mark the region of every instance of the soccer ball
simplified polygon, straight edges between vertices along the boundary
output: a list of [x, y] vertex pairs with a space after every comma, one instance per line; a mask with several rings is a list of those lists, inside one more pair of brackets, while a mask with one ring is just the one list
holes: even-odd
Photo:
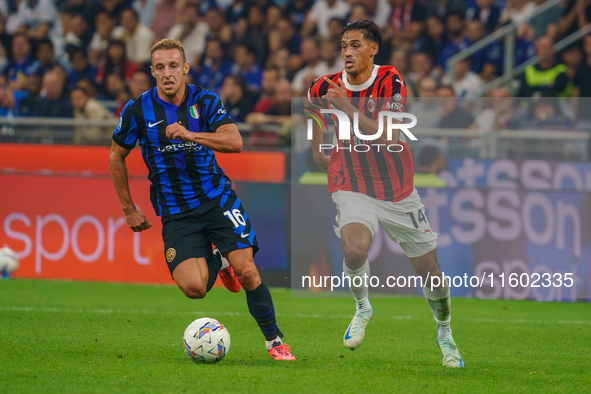
[[7, 247], [3, 247], [5, 248], [0, 248], [0, 272], [8, 274], [14, 271], [18, 268], [19, 264], [19, 260], [17, 254], [12, 250]]
[[192, 322], [184, 332], [183, 345], [185, 352], [189, 358], [196, 362], [216, 363], [224, 358], [230, 350], [230, 336], [228, 330], [217, 320], [210, 318], [201, 318]]

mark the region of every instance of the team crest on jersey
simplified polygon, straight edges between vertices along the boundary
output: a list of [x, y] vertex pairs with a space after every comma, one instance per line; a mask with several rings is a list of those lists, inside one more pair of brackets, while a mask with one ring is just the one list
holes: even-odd
[[371, 99], [370, 97], [367, 104], [369, 111], [373, 113], [375, 109], [375, 102], [372, 97]]
[[191, 116], [195, 119], [198, 119], [200, 115], [198, 109], [198, 105], [196, 104], [190, 107], [190, 112]]
[[169, 248], [166, 252], [166, 259], [168, 263], [172, 262], [176, 256], [176, 250], [173, 248]]

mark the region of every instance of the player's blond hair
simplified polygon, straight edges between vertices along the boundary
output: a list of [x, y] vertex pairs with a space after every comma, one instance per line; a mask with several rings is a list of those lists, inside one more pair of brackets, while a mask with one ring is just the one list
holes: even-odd
[[166, 39], [162, 39], [152, 46], [151, 51], [152, 56], [156, 51], [161, 50], [178, 49], [183, 58], [183, 61], [186, 62], [186, 57], [184, 48], [180, 41], [169, 38], [164, 38]]

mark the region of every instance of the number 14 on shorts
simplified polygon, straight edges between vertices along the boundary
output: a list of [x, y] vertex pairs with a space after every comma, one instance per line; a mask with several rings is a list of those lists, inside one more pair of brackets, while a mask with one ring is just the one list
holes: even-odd
[[417, 212], [417, 218], [415, 218], [415, 213], [411, 212], [406, 213], [410, 218], [414, 227], [417, 229], [419, 228], [419, 223], [421, 222], [428, 223], [427, 219], [421, 208]]

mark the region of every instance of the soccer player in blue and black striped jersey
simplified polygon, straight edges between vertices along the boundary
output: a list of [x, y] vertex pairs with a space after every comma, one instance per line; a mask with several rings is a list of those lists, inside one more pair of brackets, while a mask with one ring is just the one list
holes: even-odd
[[[235, 122], [227, 113], [219, 97], [214, 92], [184, 82], [189, 69], [183, 46], [177, 40], [163, 39], [151, 48], [152, 74], [156, 79], [158, 86], [129, 101], [122, 111], [120, 122], [114, 133], [109, 160], [112, 178], [128, 225], [135, 232], [147, 230], [152, 225], [133, 203], [129, 188], [125, 158], [138, 141], [149, 172], [148, 177], [151, 182], [150, 195], [156, 214], [162, 217], [165, 257], [172, 277], [186, 296], [194, 299], [203, 298], [213, 285], [218, 275], [232, 292], [244, 287], [249, 310], [265, 336], [267, 349], [272, 358], [280, 360], [295, 360], [288, 345], [281, 343], [283, 335], [277, 326], [271, 294], [261, 279], [252, 257], [259, 249], [254, 231], [239, 199], [232, 188], [232, 183], [217, 163], [214, 152], [240, 153], [243, 142]], [[217, 247], [212, 253], [212, 244]]]

